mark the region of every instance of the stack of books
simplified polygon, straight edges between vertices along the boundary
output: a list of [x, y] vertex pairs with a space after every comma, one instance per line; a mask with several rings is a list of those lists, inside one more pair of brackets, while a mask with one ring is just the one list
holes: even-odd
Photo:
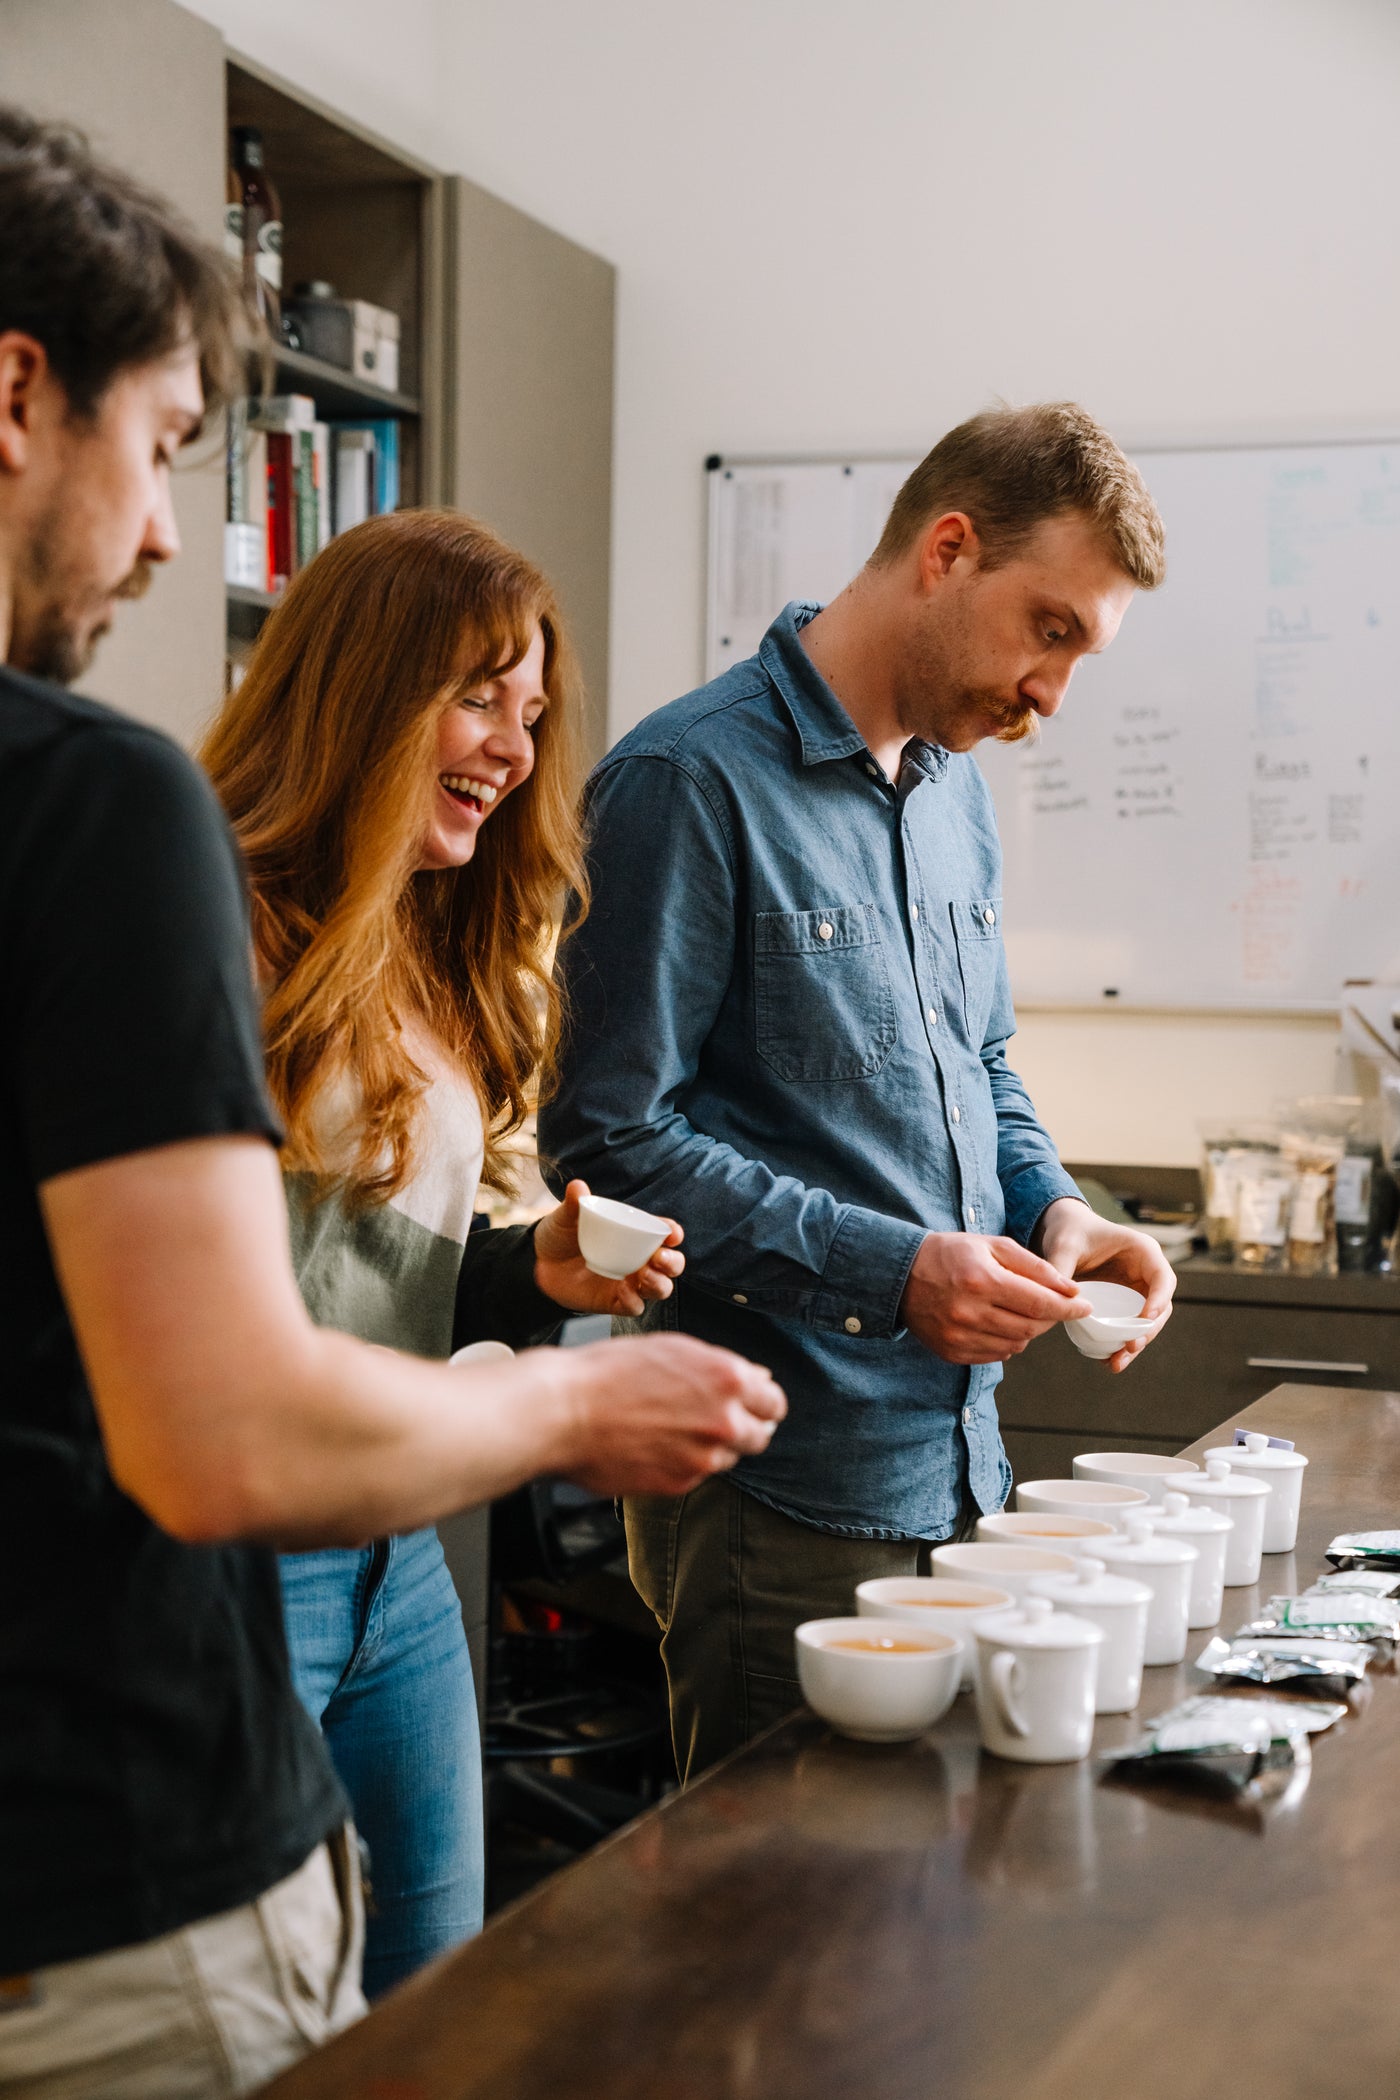
[[399, 424], [393, 419], [320, 421], [310, 396], [287, 394], [234, 403], [228, 417], [228, 494], [225, 569], [226, 583], [276, 593], [336, 534], [372, 516], [395, 510], [399, 503]]

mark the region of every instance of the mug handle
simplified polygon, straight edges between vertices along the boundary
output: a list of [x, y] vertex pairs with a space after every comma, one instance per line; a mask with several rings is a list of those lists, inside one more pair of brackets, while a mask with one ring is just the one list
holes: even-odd
[[1017, 1657], [1009, 1650], [999, 1649], [990, 1657], [985, 1674], [991, 1693], [993, 1706], [1001, 1723], [1008, 1733], [1024, 1740], [1031, 1731], [1027, 1720], [1015, 1702], [1013, 1694], [1014, 1682], [1019, 1666]]

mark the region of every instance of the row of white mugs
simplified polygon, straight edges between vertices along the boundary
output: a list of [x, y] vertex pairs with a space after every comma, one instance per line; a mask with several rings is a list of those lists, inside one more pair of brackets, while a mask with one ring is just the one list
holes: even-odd
[[856, 1618], [813, 1620], [796, 1629], [798, 1676], [807, 1702], [834, 1726], [865, 1740], [907, 1740], [939, 1720], [960, 1689], [974, 1689], [983, 1744], [999, 1755], [1026, 1762], [1065, 1762], [1088, 1754], [1095, 1714], [1131, 1712], [1139, 1700], [1143, 1666], [1181, 1662], [1190, 1630], [1216, 1625], [1225, 1588], [1258, 1582], [1262, 1553], [1291, 1552], [1296, 1541], [1305, 1457], [1252, 1434], [1245, 1445], [1209, 1450], [1204, 1469], [1190, 1461], [1137, 1453], [1091, 1453], [1074, 1458], [1072, 1479], [1029, 1482], [1016, 1488], [1016, 1510], [979, 1518], [975, 1541], [934, 1548], [931, 1577], [882, 1578], [859, 1585]]

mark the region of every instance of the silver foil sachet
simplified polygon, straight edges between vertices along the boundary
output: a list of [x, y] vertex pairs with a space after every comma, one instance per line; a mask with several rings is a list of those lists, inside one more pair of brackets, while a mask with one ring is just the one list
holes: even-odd
[[1328, 1546], [1325, 1557], [1337, 1568], [1394, 1568], [1400, 1571], [1400, 1529], [1384, 1529], [1337, 1535]]
[[1207, 1674], [1228, 1681], [1294, 1689], [1343, 1697], [1364, 1678], [1373, 1651], [1364, 1643], [1331, 1639], [1315, 1634], [1240, 1634], [1228, 1640], [1215, 1636], [1196, 1659], [1196, 1667]]

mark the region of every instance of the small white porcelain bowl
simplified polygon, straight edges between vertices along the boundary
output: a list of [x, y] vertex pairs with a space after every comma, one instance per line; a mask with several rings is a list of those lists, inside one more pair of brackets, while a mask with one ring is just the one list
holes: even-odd
[[1108, 1521], [1117, 1527], [1127, 1510], [1146, 1508], [1151, 1498], [1144, 1489], [1124, 1486], [1102, 1480], [1071, 1479], [1034, 1481], [1018, 1484], [1015, 1493], [1018, 1511], [1056, 1515], [1092, 1516]]
[[1117, 1486], [1147, 1489], [1151, 1500], [1180, 1482], [1179, 1476], [1200, 1475], [1201, 1469], [1195, 1462], [1177, 1457], [1130, 1451], [1105, 1451], [1076, 1455], [1072, 1461], [1074, 1478]]
[[663, 1244], [669, 1230], [668, 1221], [616, 1200], [590, 1194], [579, 1198], [579, 1246], [588, 1269], [610, 1280], [623, 1280], [644, 1266]]
[[1106, 1360], [1127, 1342], [1154, 1333], [1157, 1323], [1141, 1318], [1144, 1296], [1129, 1287], [1108, 1282], [1076, 1279], [1076, 1291], [1093, 1305], [1095, 1311], [1087, 1317], [1063, 1323], [1070, 1339], [1083, 1355], [1096, 1360]]
[[976, 1529], [977, 1541], [1044, 1546], [1053, 1551], [1081, 1554], [1094, 1551], [1099, 1542], [1115, 1535], [1117, 1527], [1112, 1520], [1084, 1514], [1061, 1515], [1044, 1512], [1005, 1512], [979, 1517]]
[[810, 1621], [798, 1626], [795, 1637], [797, 1672], [804, 1698], [819, 1715], [843, 1733], [864, 1741], [893, 1742], [914, 1739], [942, 1717], [959, 1691], [964, 1646], [957, 1636], [932, 1628], [877, 1617], [863, 1616]]
[[980, 1583], [966, 1583], [917, 1576], [872, 1578], [856, 1586], [857, 1614], [866, 1617], [882, 1617], [927, 1627], [959, 1637], [963, 1647], [961, 1689], [972, 1687], [976, 1648], [975, 1631], [983, 1618], [1012, 1608], [1015, 1601], [1007, 1589]]

